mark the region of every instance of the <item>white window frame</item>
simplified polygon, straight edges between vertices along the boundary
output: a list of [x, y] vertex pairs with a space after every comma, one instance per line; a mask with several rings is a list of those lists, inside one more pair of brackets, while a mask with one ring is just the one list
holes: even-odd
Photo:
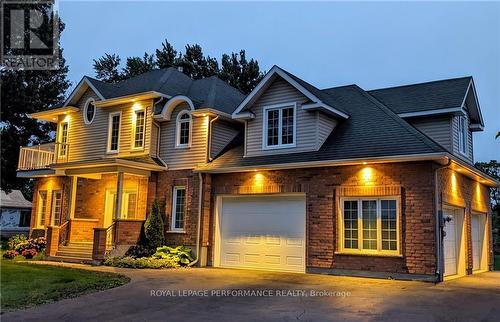
[[[295, 102], [279, 104], [277, 104], [263, 107], [263, 115], [262, 150], [269, 150], [287, 148], [291, 148], [296, 147], [297, 141], [296, 133], [297, 123], [296, 110], [297, 112], [297, 103]], [[293, 108], [293, 143], [287, 144], [282, 144], [282, 111], [287, 108]], [[268, 110], [279, 110], [278, 125], [278, 145], [268, 145]]]
[[[68, 153], [69, 137], [69, 128], [70, 126], [68, 121], [66, 120], [67, 121], [62, 121], [59, 123], [58, 130], [58, 138], [57, 143], [59, 143], [59, 148], [58, 146], [57, 150], [58, 157], [66, 157]], [[67, 126], [66, 131], [66, 135], [65, 142], [63, 142], [63, 133], [64, 135], [63, 126], [65, 125]]]
[[467, 118], [463, 116], [459, 116], [458, 119], [458, 138], [459, 152], [464, 155], [466, 155], [467, 151], [468, 131], [467, 122]]
[[[122, 115], [121, 111], [117, 111], [119, 112], [113, 112], [109, 114], [108, 121], [108, 130], [107, 149], [107, 153], [119, 153], [121, 134], [122, 119]], [[113, 117], [117, 115], [119, 115], [120, 119], [119, 123], [118, 136], [118, 140], [117, 149], [115, 150], [111, 150], [111, 146], [112, 122]]]
[[[63, 204], [62, 206], [63, 200], [63, 192], [60, 188], [56, 190], [52, 190], [51, 195], [51, 206], [50, 221], [50, 225], [55, 226], [56, 222], [56, 216], [59, 215], [61, 216], [60, 219], [62, 218], [62, 210]], [[60, 200], [59, 209], [59, 213], [56, 213], [56, 202], [57, 204], [56, 194], [60, 194], [60, 197], [59, 202]], [[61, 224], [60, 221], [59, 224]]]
[[[338, 244], [338, 253], [344, 254], [363, 255], [386, 256], [390, 256], [401, 257], [401, 209], [400, 196], [378, 196], [376, 197], [350, 197], [340, 198], [340, 212], [337, 217], [339, 225]], [[382, 231], [381, 208], [381, 200], [392, 200], [396, 201], [396, 250], [382, 250]], [[363, 236], [362, 213], [362, 201], [372, 201], [377, 200], [377, 249], [375, 250], [363, 249]], [[358, 229], [358, 249], [344, 248], [344, 201], [358, 201]]]
[[[95, 102], [94, 98], [89, 98], [85, 103], [83, 111], [83, 115], [84, 123], [87, 125], [91, 124], [94, 120], [97, 113], [97, 107], [95, 106]], [[94, 103], [94, 113], [92, 118], [90, 121], [87, 117], [87, 114], [88, 106], [91, 104], [89, 103]]]
[[[180, 112], [179, 112], [176, 118], [176, 141], [175, 148], [187, 148], [191, 147], [193, 132], [192, 134], [193, 122], [193, 118], [191, 114], [188, 110], [184, 110]], [[186, 123], [184, 122], [189, 122], [189, 132], [188, 143], [186, 144], [182, 144], [180, 143], [180, 139], [181, 123]], [[183, 120], [181, 120], [181, 117], [186, 114], [189, 116], [189, 121]]]
[[[147, 113], [145, 108], [142, 108], [137, 110], [133, 111], [133, 117], [134, 121], [132, 125], [131, 149], [134, 150], [143, 150], [145, 146], [146, 134], [146, 123]], [[135, 145], [135, 139], [137, 128], [137, 113], [140, 113], [138, 112], [143, 112], [144, 114], [143, 129], [143, 134], [142, 145], [137, 147]]]
[[[39, 191], [38, 192], [37, 213], [37, 219], [36, 226], [39, 228], [44, 228], [47, 223], [46, 224], [47, 216], [47, 211], [48, 191], [46, 190], [41, 190]], [[42, 193], [46, 194], [45, 195], [45, 199], [44, 201], [42, 198]], [[45, 209], [45, 213], [42, 214], [42, 209]], [[44, 220], [44, 224], [42, 224], [42, 215]], [[43, 202], [44, 203], [40, 202], [43, 200]]]
[[[180, 232], [184, 232], [185, 230], [184, 225], [185, 227], [186, 215], [186, 205], [187, 191], [186, 186], [175, 186], [173, 187], [172, 196], [172, 200], [171, 221], [171, 231]], [[184, 209], [184, 214], [183, 223], [184, 223], [183, 227], [179, 228], [175, 227], [176, 218], [177, 212], [176, 214], [177, 198], [177, 193], [180, 189], [185, 191], [185, 197], [184, 202], [185, 200]]]

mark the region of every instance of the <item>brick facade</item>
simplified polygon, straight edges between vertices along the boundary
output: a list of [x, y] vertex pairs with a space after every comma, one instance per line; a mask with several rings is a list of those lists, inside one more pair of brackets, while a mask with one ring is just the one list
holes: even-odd
[[[306, 193], [307, 225], [306, 229], [307, 239], [307, 268], [326, 268], [419, 274], [433, 275], [436, 269], [434, 198], [434, 168], [431, 162], [383, 164], [365, 166], [354, 166], [257, 172], [222, 174], [212, 175], [212, 202], [217, 194], [274, 193], [301, 192]], [[401, 229], [402, 257], [365, 256], [337, 254], [337, 223], [339, 195], [340, 187], [398, 187], [401, 194]], [[370, 196], [372, 192], [358, 189], [359, 196]], [[211, 236], [212, 242], [214, 234], [212, 229]], [[214, 216], [212, 211], [212, 223]], [[213, 258], [211, 251], [209, 256]]]
[[441, 210], [446, 205], [462, 209], [464, 213], [465, 239], [465, 255], [466, 273], [471, 275], [473, 266], [472, 243], [471, 216], [474, 213], [486, 215], [486, 225], [488, 233], [487, 239], [487, 252], [488, 256], [487, 261], [488, 265], [488, 269], [492, 269], [493, 265], [492, 224], [492, 215], [488, 187], [461, 174], [460, 172], [449, 169], [442, 169], [438, 171], [438, 192], [440, 200], [439, 206]]

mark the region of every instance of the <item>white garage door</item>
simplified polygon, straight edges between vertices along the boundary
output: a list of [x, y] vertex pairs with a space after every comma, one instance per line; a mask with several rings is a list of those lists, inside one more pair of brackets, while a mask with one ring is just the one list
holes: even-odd
[[470, 217], [472, 218], [471, 224], [472, 232], [472, 244], [473, 266], [473, 270], [477, 270], [481, 269], [482, 254], [483, 250], [484, 228], [485, 224], [484, 215], [478, 214], [474, 214]]
[[272, 196], [251, 196], [223, 197], [219, 210], [219, 246], [220, 252], [219, 265], [223, 267], [244, 268], [300, 272], [305, 272], [305, 196], [286, 196], [274, 195]]
[[457, 216], [453, 212], [449, 211], [445, 213], [445, 219], [446, 217], [450, 220], [445, 223], [444, 229], [445, 235], [443, 240], [444, 252], [444, 263], [445, 267], [444, 272], [444, 276], [453, 275], [457, 274], [457, 259], [458, 255], [457, 238]]

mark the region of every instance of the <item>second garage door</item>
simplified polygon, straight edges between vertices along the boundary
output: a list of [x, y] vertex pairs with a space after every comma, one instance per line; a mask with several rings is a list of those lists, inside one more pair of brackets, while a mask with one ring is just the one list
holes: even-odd
[[266, 196], [239, 196], [221, 197], [218, 212], [218, 236], [217, 245], [219, 256], [216, 260], [216, 265], [223, 267], [245, 268], [300, 272], [305, 272], [305, 195], [268, 195]]

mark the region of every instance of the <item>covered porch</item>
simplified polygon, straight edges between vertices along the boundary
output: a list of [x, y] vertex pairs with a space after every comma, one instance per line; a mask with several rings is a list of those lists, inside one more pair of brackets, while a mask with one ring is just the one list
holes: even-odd
[[[103, 260], [106, 254], [118, 248], [127, 249], [131, 245], [135, 245], [139, 240], [143, 223], [145, 221], [150, 201], [147, 197], [154, 194], [148, 194], [150, 170], [120, 165], [112, 165], [93, 167], [67, 166], [64, 170], [66, 182], [65, 196], [61, 198], [60, 207], [66, 211], [61, 211], [58, 220], [57, 211], [53, 206], [51, 216], [57, 219], [51, 221], [46, 230], [47, 242], [47, 256], [56, 258], [69, 257], [97, 260]], [[54, 204], [54, 200], [49, 203]]]

